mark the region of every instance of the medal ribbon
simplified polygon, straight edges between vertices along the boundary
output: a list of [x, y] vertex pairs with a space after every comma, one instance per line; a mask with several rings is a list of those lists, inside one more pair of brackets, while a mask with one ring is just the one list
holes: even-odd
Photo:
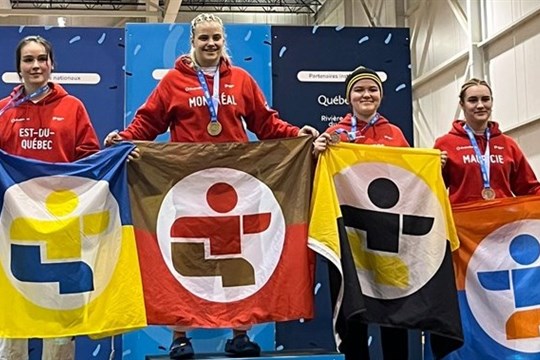
[[27, 101], [37, 97], [45, 92], [49, 90], [49, 85], [47, 84], [38, 89], [34, 92], [29, 95], [22, 97], [24, 89], [25, 88], [21, 88], [17, 94], [1, 109], [0, 110], [0, 116], [2, 115], [8, 110], [16, 107]]
[[197, 71], [197, 76], [203, 90], [205, 99], [210, 112], [211, 122], [218, 122], [217, 116], [218, 112], [219, 102], [219, 80], [220, 82], [219, 64], [214, 76], [213, 91], [212, 98], [210, 95], [209, 89], [206, 81], [204, 73], [199, 69]]
[[466, 124], [463, 127], [467, 134], [472, 145], [477, 158], [479, 162], [483, 183], [484, 189], [490, 189], [490, 159], [489, 161], [490, 155], [489, 141], [490, 139], [490, 131], [488, 126], [485, 130], [485, 135], [487, 140], [486, 147], [484, 155], [481, 154], [479, 147], [473, 132]]
[[357, 119], [354, 115], [351, 120], [351, 130], [347, 131], [343, 129], [338, 129], [334, 132], [337, 134], [345, 133], [349, 141], [350, 142], [354, 142], [357, 138], [357, 137], [362, 135], [380, 119], [380, 113], [376, 113], [358, 132], [357, 129]]

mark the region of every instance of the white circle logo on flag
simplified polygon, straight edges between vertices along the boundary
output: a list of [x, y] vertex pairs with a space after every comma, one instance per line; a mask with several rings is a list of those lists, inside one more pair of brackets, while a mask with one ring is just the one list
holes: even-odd
[[14, 185], [6, 190], [0, 219], [2, 226], [1, 234], [4, 238], [0, 243], [0, 261], [11, 284], [27, 299], [37, 305], [48, 309], [67, 310], [79, 308], [88, 304], [106, 289], [116, 268], [121, 248], [122, 228], [117, 200], [111, 195], [107, 182], [80, 177], [66, 176], [50, 176], [31, 179]]
[[335, 182], [345, 224], [363, 293], [368, 296], [380, 299], [395, 299], [409, 296], [423, 287], [439, 270], [445, 255], [447, 244], [445, 219], [442, 206], [436, 195], [425, 181], [413, 173], [403, 168], [386, 163], [369, 162], [355, 165], [344, 170], [335, 176]]
[[528, 353], [540, 353], [540, 220], [522, 220], [506, 224], [486, 236], [477, 247], [471, 257], [467, 266], [465, 286], [467, 302], [475, 319], [483, 330], [496, 342], [507, 348]]
[[285, 220], [281, 208], [272, 191], [267, 185], [245, 172], [228, 168], [211, 168], [193, 173], [176, 183], [165, 196], [160, 208], [157, 223], [157, 239], [165, 262], [170, 271], [180, 284], [193, 294], [207, 300], [217, 302], [231, 302], [247, 298], [266, 285], [278, 265], [284, 245], [286, 228]]

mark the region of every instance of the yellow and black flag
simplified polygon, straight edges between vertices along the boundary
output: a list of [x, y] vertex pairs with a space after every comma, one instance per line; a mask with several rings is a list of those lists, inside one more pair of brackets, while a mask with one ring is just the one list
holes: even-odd
[[333, 263], [341, 278], [330, 277], [334, 289], [336, 330], [342, 339], [346, 336], [348, 320], [356, 319], [366, 323], [374, 323], [388, 326], [429, 331], [432, 335], [431, 342], [435, 357], [439, 358], [461, 346], [463, 339], [450, 251], [459, 247], [451, 211], [440, 170], [440, 156], [437, 150], [385, 147], [341, 143], [332, 147], [321, 156], [316, 170], [309, 235], [309, 246]]

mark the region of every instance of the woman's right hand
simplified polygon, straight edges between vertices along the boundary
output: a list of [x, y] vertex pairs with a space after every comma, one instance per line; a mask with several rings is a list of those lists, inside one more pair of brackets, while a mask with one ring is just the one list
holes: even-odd
[[[124, 141], [124, 140], [119, 134], [117, 130], [114, 130], [107, 135], [104, 141], [104, 146], [107, 147], [118, 143]], [[140, 151], [136, 146], [130, 153], [128, 156], [128, 161], [135, 160], [139, 159], [141, 156]]]
[[328, 145], [331, 141], [331, 137], [330, 134], [326, 133], [322, 133], [313, 143], [313, 153], [314, 157], [317, 157], [323, 152], [327, 149]]
[[107, 135], [104, 141], [104, 146], [107, 147], [123, 141], [124, 140], [120, 135], [117, 130], [114, 130]]

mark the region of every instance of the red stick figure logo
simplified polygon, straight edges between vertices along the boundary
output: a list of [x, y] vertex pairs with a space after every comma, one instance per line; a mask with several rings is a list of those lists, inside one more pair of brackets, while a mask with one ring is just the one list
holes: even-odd
[[285, 220], [280, 206], [271, 190], [266, 184], [249, 174], [236, 170], [225, 168], [213, 168], [200, 171], [184, 178], [174, 185], [163, 200], [157, 222], [157, 237], [163, 257], [172, 275], [188, 290], [198, 296], [211, 301], [224, 302], [239, 300], [251, 295], [266, 284], [279, 262], [285, 239]]
[[[185, 216], [176, 219], [171, 228], [171, 237], [198, 238], [208, 238], [210, 245], [210, 255], [242, 255], [241, 239], [244, 234], [251, 234], [263, 232], [268, 228], [271, 218], [271, 213], [265, 213], [241, 215], [225, 215], [234, 209], [238, 202], [238, 196], [235, 190], [230, 184], [219, 182], [209, 188], [206, 195], [206, 200], [211, 209], [223, 215], [213, 216]], [[221, 276], [223, 287], [247, 285], [255, 284], [254, 269], [248, 261], [242, 258], [216, 259], [206, 259], [204, 253], [204, 243], [172, 243], [173, 264], [175, 269], [184, 276]]]

